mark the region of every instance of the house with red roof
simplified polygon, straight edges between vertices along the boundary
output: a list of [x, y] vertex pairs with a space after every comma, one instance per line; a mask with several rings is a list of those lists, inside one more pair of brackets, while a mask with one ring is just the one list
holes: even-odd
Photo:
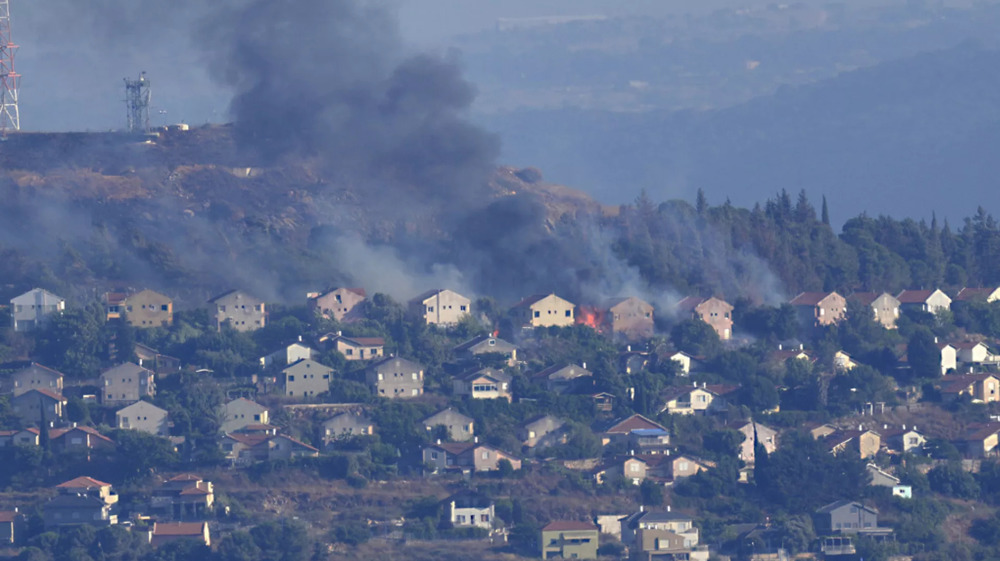
[[221, 440], [221, 447], [227, 459], [235, 465], [247, 465], [261, 461], [288, 460], [300, 457], [313, 457], [318, 456], [318, 449], [286, 435], [262, 432], [260, 433], [229, 433], [224, 435]]
[[702, 320], [713, 328], [718, 335], [720, 340], [729, 340], [732, 336], [733, 321], [732, 316], [733, 306], [727, 302], [714, 296], [707, 298], [695, 296], [690, 296], [681, 300], [676, 307], [679, 317], [687, 316]]
[[21, 533], [24, 527], [24, 515], [16, 509], [8, 511], [0, 511], [0, 547], [8, 546], [12, 546], [22, 541]]
[[339, 334], [325, 342], [342, 355], [348, 361], [367, 360], [383, 357], [384, 353], [385, 339], [381, 337], [354, 337], [346, 336]]
[[963, 435], [954, 442], [957, 448], [965, 453], [966, 457], [973, 458], [996, 457], [1000, 443], [1000, 422], [992, 421], [983, 423], [974, 423], [969, 425]]
[[154, 522], [153, 529], [149, 532], [148, 541], [154, 548], [167, 543], [180, 540], [192, 540], [197, 541], [206, 546], [211, 546], [209, 526], [207, 522]]
[[903, 310], [912, 309], [935, 314], [941, 311], [950, 310], [952, 299], [939, 289], [932, 290], [904, 290], [897, 295], [900, 305]]
[[46, 528], [85, 524], [96, 526], [105, 526], [117, 524], [117, 506], [119, 497], [113, 490], [111, 484], [86, 476], [81, 476], [56, 486], [57, 495], [48, 501], [43, 508]]
[[152, 491], [150, 506], [152, 510], [166, 515], [176, 520], [197, 520], [209, 515], [214, 505], [214, 489], [212, 483], [204, 480], [201, 476], [190, 473], [184, 473], [175, 476], [163, 482]]
[[803, 292], [791, 300], [790, 304], [796, 309], [801, 325], [809, 327], [817, 327], [833, 325], [844, 319], [846, 312], [846, 299], [836, 292]]
[[61, 394], [64, 386], [64, 375], [60, 372], [37, 363], [31, 362], [28, 366], [18, 371], [11, 375], [10, 381], [12, 392], [14, 397], [18, 396], [32, 389], [46, 389], [57, 394]]
[[968, 303], [973, 303], [977, 302], [984, 303], [991, 303], [1000, 299], [1000, 287], [984, 287], [974, 288], [966, 287], [959, 291], [954, 300], [955, 302]]
[[939, 382], [940, 391], [943, 398], [955, 400], [965, 396], [977, 403], [990, 403], [1000, 401], [1000, 378], [993, 374], [982, 373], [980, 374], [956, 375], [945, 375]]
[[562, 520], [557, 520], [551, 522], [541, 529], [541, 559], [561, 558], [566, 559], [597, 559], [597, 552], [599, 544], [599, 527], [589, 522]]
[[640, 414], [634, 414], [627, 417], [618, 419], [608, 424], [602, 432], [602, 440], [605, 445], [614, 441], [623, 441], [629, 439], [633, 431], [638, 430], [660, 430], [666, 432], [666, 428], [660, 424], [655, 422]]
[[64, 453], [75, 453], [89, 455], [92, 450], [113, 450], [116, 445], [113, 440], [91, 427], [81, 425], [49, 430], [49, 438], [53, 451]]

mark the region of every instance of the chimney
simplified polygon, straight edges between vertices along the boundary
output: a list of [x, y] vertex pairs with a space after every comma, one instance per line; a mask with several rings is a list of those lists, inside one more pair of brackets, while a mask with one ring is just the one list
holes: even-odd
[[478, 443], [478, 436], [474, 436], [474, 443]]
[[72, 428], [77, 428], [77, 422], [72, 422]]
[[436, 442], [437, 445], [440, 445], [441, 444], [441, 440], [439, 439], [437, 439]]
[[[883, 424], [883, 429], [887, 429], [888, 427], [888, 425], [887, 424]], [[905, 424], [903, 428], [905, 429]]]
[[698, 387], [698, 383], [697, 382], [693, 382], [693, 387], [696, 388]]
[[582, 362], [582, 368], [585, 369], [587, 368], [587, 364], [584, 360], [584, 362]]
[[783, 346], [780, 342], [778, 345], [778, 349], [779, 351], [783, 350]]
[[626, 352], [631, 352], [631, 345], [627, 345], [626, 350], [627, 348]]
[[634, 450], [629, 450], [629, 456], [634, 456], [635, 454]]
[[707, 382], [702, 382], [702, 388], [707, 388]]
[[858, 426], [858, 430], [861, 431], [863, 430], [863, 428], [862, 424], [859, 424]]
[[936, 335], [934, 338], [934, 342], [936, 345], [939, 341], [938, 342], [938, 338]]
[[671, 512], [671, 505], [667, 505], [667, 512]]
[[639, 510], [640, 512], [644, 512], [644, 505], [640, 505], [640, 509]]
[[342, 336], [342, 331], [338, 330], [336, 333], [336, 334], [338, 337]]
[[298, 342], [302, 342], [303, 338], [302, 335], [299, 335], [298, 338]]
[[904, 423], [901, 428], [905, 431], [906, 430], [906, 426]]

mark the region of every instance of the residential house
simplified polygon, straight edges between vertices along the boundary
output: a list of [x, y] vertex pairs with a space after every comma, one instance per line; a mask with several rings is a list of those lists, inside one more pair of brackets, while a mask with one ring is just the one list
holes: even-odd
[[875, 456], [881, 447], [881, 437], [876, 431], [860, 429], [858, 430], [847, 430], [835, 432], [824, 438], [829, 450], [836, 455], [843, 453], [856, 456], [862, 459], [867, 459]]
[[473, 399], [504, 399], [511, 402], [511, 376], [504, 372], [493, 368], [483, 368], [458, 375], [453, 381], [453, 391], [455, 395], [467, 396]]
[[897, 298], [888, 293], [866, 292], [858, 292], [851, 295], [848, 299], [862, 306], [869, 307], [872, 311], [874, 320], [887, 329], [895, 329], [897, 320], [900, 313], [900, 303]]
[[32, 389], [45, 389], [57, 394], [61, 394], [63, 390], [64, 380], [63, 374], [53, 369], [41, 365], [33, 362], [30, 365], [16, 372], [12, 375], [10, 380], [14, 397], [18, 396]]
[[457, 493], [445, 499], [442, 504], [446, 507], [447, 520], [453, 528], [475, 528], [492, 529], [495, 519], [495, 503], [486, 496], [472, 492], [466, 491]]
[[546, 559], [560, 558], [565, 559], [597, 559], [597, 552], [599, 544], [599, 531], [598, 527], [589, 522], [559, 520], [551, 522], [542, 528], [540, 541], [541, 545], [541, 558]]
[[755, 441], [763, 446], [768, 455], [774, 453], [778, 447], [778, 432], [775, 430], [762, 424], [750, 421], [745, 423], [736, 429], [745, 437], [740, 445], [739, 458], [747, 464], [753, 464], [755, 461]]
[[692, 476], [711, 467], [710, 463], [688, 455], [664, 455], [660, 461], [660, 469], [656, 469], [652, 470], [654, 475], [664, 477], [669, 481], [676, 481], [683, 478]]
[[153, 372], [134, 363], [128, 362], [107, 370], [100, 375], [100, 393], [101, 403], [107, 405], [121, 405], [133, 403], [145, 397], [151, 398], [155, 396], [155, 376]]
[[136, 430], [163, 437], [168, 436], [168, 412], [146, 401], [139, 401], [117, 411], [115, 415], [116, 419], [116, 425], [117, 429]]
[[733, 321], [732, 316], [733, 306], [720, 298], [712, 297], [706, 298], [694, 296], [690, 296], [681, 300], [677, 305], [678, 316], [682, 317], [686, 315], [699, 319], [711, 326], [717, 334], [720, 340], [729, 340], [732, 336]]
[[532, 375], [532, 379], [545, 386], [547, 390], [560, 394], [575, 393], [591, 388], [593, 384], [593, 374], [586, 367], [586, 362], [579, 366], [571, 364], [554, 365]]
[[127, 322], [132, 326], [138, 328], [166, 327], [173, 324], [173, 302], [168, 296], [147, 289], [133, 294], [117, 293], [105, 293], [106, 317], [108, 321], [119, 319], [124, 316]]
[[[641, 544], [640, 531], [661, 531], [670, 532], [683, 538], [683, 546], [689, 549], [693, 549], [699, 545], [700, 537], [699, 530], [693, 523], [693, 517], [674, 511], [668, 506], [666, 511], [647, 511], [641, 507], [639, 511], [624, 517], [620, 520], [621, 530], [621, 541], [632, 548], [636, 543]], [[641, 546], [637, 549], [642, 550]]]
[[535, 417], [524, 423], [517, 431], [517, 437], [525, 448], [545, 447], [565, 443], [566, 437], [565, 422], [557, 417], [548, 414]]
[[968, 303], [978, 302], [991, 303], [1000, 300], [1000, 287], [971, 288], [967, 287], [960, 290], [956, 296], [955, 302]]
[[302, 359], [285, 368], [281, 372], [281, 379], [282, 395], [289, 397], [313, 397], [328, 392], [333, 369], [309, 359]]
[[14, 446], [23, 446], [30, 447], [40, 445], [40, 432], [38, 428], [29, 428], [21, 430], [4, 430], [0, 431], [0, 449], [7, 448]]
[[41, 325], [49, 315], [56, 313], [62, 313], [65, 309], [65, 299], [41, 288], [35, 288], [30, 291], [11, 299], [11, 314], [13, 322], [13, 327], [16, 332], [30, 331]]
[[882, 531], [890, 530], [886, 528], [878, 528], [878, 511], [874, 508], [855, 501], [845, 500], [840, 500], [817, 509], [813, 515], [814, 527], [818, 535], [824, 535], [846, 533], [876, 533]]
[[173, 375], [181, 370], [181, 362], [178, 358], [162, 354], [155, 349], [140, 343], [135, 343], [134, 352], [138, 360], [138, 364], [143, 367], [153, 370], [157, 376], [163, 377]]
[[463, 360], [470, 360], [478, 356], [485, 355], [498, 354], [504, 356], [508, 366], [514, 366], [517, 362], [517, 346], [507, 341], [492, 335], [480, 335], [469, 340], [455, 347], [453, 350], [456, 356]]
[[494, 471], [498, 470], [501, 461], [507, 460], [515, 470], [521, 469], [521, 460], [494, 448], [475, 442], [468, 442], [436, 443], [423, 448], [423, 462], [429, 469], [431, 473], [454, 470], [464, 473]]
[[434, 414], [427, 418], [422, 420], [421, 424], [427, 432], [435, 434], [438, 427], [442, 427], [446, 430], [448, 439], [452, 441], [462, 442], [472, 440], [474, 436], [474, 428], [473, 419], [450, 408], [448, 408]]
[[891, 427], [885, 424], [882, 429], [877, 429], [883, 443], [890, 452], [899, 454], [906, 453], [920, 453], [925, 445], [927, 440], [925, 436], [917, 430], [916, 426], [907, 427], [905, 424], [900, 427]]
[[152, 490], [150, 507], [153, 511], [164, 514], [168, 517], [177, 520], [194, 520], [203, 519], [211, 514], [214, 504], [214, 491], [213, 484], [209, 481], [205, 481], [201, 476], [189, 473], [185, 473], [172, 477]]
[[300, 341], [288, 345], [274, 352], [259, 359], [260, 365], [263, 369], [275, 365], [280, 368], [293, 364], [301, 360], [314, 359], [317, 355], [316, 351], [306, 345], [302, 344], [300, 336]]
[[269, 423], [269, 412], [267, 408], [253, 401], [243, 398], [237, 398], [223, 405], [223, 420], [220, 428], [221, 432], [226, 433], [234, 432], [249, 425], [253, 425], [257, 424], [266, 425]]
[[911, 309], [936, 314], [941, 311], [945, 311], [950, 310], [952, 299], [939, 289], [933, 290], [903, 290], [897, 297], [900, 303], [901, 309], [906, 310]]
[[958, 361], [958, 349], [953, 344], [938, 342], [936, 343], [941, 354], [941, 370], [942, 376], [957, 369]]
[[733, 561], [789, 561], [793, 558], [784, 547], [785, 535], [778, 529], [765, 525], [751, 524], [738, 525], [741, 530], [727, 552]]
[[201, 522], [154, 522], [153, 527], [149, 534], [149, 542], [154, 548], [167, 543], [182, 540], [190, 540], [198, 542], [207, 547], [211, 545], [210, 532], [208, 522], [203, 521]]
[[223, 326], [228, 326], [237, 331], [252, 331], [266, 326], [267, 315], [265, 302], [241, 290], [233, 290], [212, 298], [209, 302], [214, 306], [214, 313], [218, 329], [222, 330]]
[[849, 371], [858, 366], [859, 363], [854, 360], [850, 355], [840, 349], [833, 354], [833, 365], [835, 370], [841, 373]]
[[0, 511], [0, 547], [10, 547], [20, 543], [23, 541], [22, 533], [24, 529], [24, 517], [16, 508], [11, 511]]
[[940, 390], [943, 398], [954, 400], [966, 396], [976, 403], [990, 403], [1000, 401], [1000, 378], [993, 374], [983, 373], [982, 374], [950, 375], [944, 376], [940, 381]]
[[900, 484], [900, 479], [881, 469], [875, 464], [870, 463], [865, 466], [870, 477], [869, 485], [893, 488]]
[[670, 450], [670, 432], [664, 429], [654, 428], [646, 428], [642, 429], [633, 429], [629, 435], [629, 450], [633, 453], [641, 455], [646, 455], [669, 454]]
[[338, 332], [337, 336], [327, 340], [327, 344], [329, 344], [347, 360], [351, 361], [376, 359], [384, 356], [385, 339], [381, 337], [352, 337], [344, 336]]
[[846, 299], [842, 296], [835, 292], [803, 292], [789, 302], [795, 308], [801, 324], [808, 327], [818, 327], [836, 324], [845, 317], [846, 309]]
[[72, 453], [89, 458], [92, 451], [109, 451], [115, 448], [115, 442], [92, 427], [84, 426], [73, 426], [65, 428], [50, 429], [49, 434], [50, 444], [53, 451], [60, 453]]
[[963, 435], [955, 442], [957, 448], [963, 451], [967, 457], [974, 458], [995, 457], [998, 453], [998, 444], [1000, 444], [1000, 422], [990, 421], [990, 422], [970, 424]]
[[455, 325], [465, 316], [471, 314], [471, 299], [449, 289], [432, 289], [410, 300], [407, 306], [411, 315], [430, 325], [451, 326]]
[[361, 304], [366, 300], [366, 290], [362, 288], [354, 288], [342, 287], [329, 290], [323, 293], [311, 293], [307, 295], [309, 308], [319, 315], [338, 322], [347, 323], [362, 319], [364, 314], [364, 308]]
[[45, 527], [49, 529], [64, 526], [86, 524], [97, 526], [105, 526], [117, 524], [117, 511], [118, 495], [112, 489], [112, 485], [89, 477], [79, 477], [56, 486], [57, 495], [43, 506]]
[[703, 384], [699, 387], [695, 382], [692, 386], [667, 388], [660, 397], [664, 404], [659, 411], [674, 414], [708, 414], [723, 413], [729, 409], [728, 396], [739, 390], [738, 386], [715, 384]]
[[548, 327], [552, 326], [567, 327], [575, 324], [575, 305], [553, 293], [546, 295], [533, 295], [522, 300], [511, 309], [511, 315], [516, 325], [527, 327]]
[[807, 423], [806, 428], [814, 440], [822, 439], [838, 431], [839, 429], [833, 425], [825, 423], [821, 424]]
[[615, 483], [623, 480], [629, 484], [638, 485], [646, 478], [647, 468], [647, 463], [638, 457], [630, 456], [628, 457], [620, 458], [609, 463], [598, 466], [591, 471], [591, 475], [597, 484]]
[[956, 348], [957, 362], [967, 365], [981, 364], [995, 361], [994, 357], [985, 343], [972, 341], [951, 343]]
[[389, 356], [369, 365], [365, 371], [366, 383], [375, 395], [388, 398], [409, 398], [423, 395], [424, 375], [423, 366], [410, 360]]
[[627, 375], [635, 374], [641, 371], [649, 369], [658, 359], [658, 355], [647, 351], [633, 351], [630, 344], [626, 351], [618, 354], [618, 366], [620, 371]]
[[589, 395], [594, 405], [595, 410], [599, 413], [611, 413], [613, 410], [615, 396], [613, 394], [606, 392], [600, 392]]
[[339, 439], [362, 435], [369, 436], [374, 434], [374, 424], [368, 416], [359, 410], [354, 412], [346, 412], [340, 413], [329, 419], [323, 423], [324, 444], [329, 444]]
[[631, 340], [642, 340], [650, 338], [654, 332], [654, 309], [652, 305], [645, 301], [635, 297], [623, 297], [612, 299], [604, 303], [603, 308], [608, 311], [604, 315], [606, 323], [610, 325], [612, 333], [621, 335]]
[[631, 416], [613, 421], [606, 426], [602, 432], [602, 441], [605, 445], [613, 441], [621, 441], [628, 440], [633, 432], [637, 430], [655, 430], [667, 432], [666, 428], [642, 415], [638, 414], [633, 414]]
[[682, 351], [677, 351], [670, 355], [669, 354], [669, 359], [675, 362], [679, 365], [679, 371], [676, 373], [680, 376], [688, 376], [700, 363], [703, 358], [696, 357]]
[[289, 460], [301, 457], [314, 457], [319, 455], [318, 449], [286, 435], [262, 433], [251, 434], [239, 433], [233, 433], [222, 436], [221, 446], [226, 458], [235, 465], [247, 465], [260, 461]]
[[62, 395], [47, 389], [32, 389], [15, 397], [11, 401], [12, 412], [26, 424], [33, 424], [38, 426], [62, 419], [68, 401]]

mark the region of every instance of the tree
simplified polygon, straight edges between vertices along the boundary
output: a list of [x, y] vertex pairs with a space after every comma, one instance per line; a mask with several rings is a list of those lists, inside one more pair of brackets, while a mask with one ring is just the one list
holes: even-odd
[[683, 321], [674, 326], [671, 332], [671, 340], [677, 348], [692, 355], [712, 357], [721, 349], [721, 343], [715, 330], [708, 324], [698, 319], [691, 318]]
[[169, 469], [177, 463], [178, 457], [171, 442], [167, 439], [136, 430], [116, 430], [110, 436], [116, 443], [116, 454], [118, 458], [114, 465], [120, 472], [120, 476], [127, 481], [134, 481], [147, 476], [155, 469]]
[[663, 486], [649, 479], [644, 479], [640, 485], [640, 490], [641, 504], [648, 506], [658, 506], [662, 505], [664, 500]]
[[977, 499], [980, 493], [980, 487], [973, 475], [963, 470], [960, 464], [956, 462], [951, 462], [937, 466], [930, 470], [927, 475], [930, 486], [933, 491], [950, 496], [967, 499]]
[[917, 380], [930, 380], [939, 378], [941, 374], [941, 352], [937, 345], [936, 339], [929, 329], [923, 328], [917, 328], [910, 337], [907, 349], [907, 358], [912, 371], [913, 378]]

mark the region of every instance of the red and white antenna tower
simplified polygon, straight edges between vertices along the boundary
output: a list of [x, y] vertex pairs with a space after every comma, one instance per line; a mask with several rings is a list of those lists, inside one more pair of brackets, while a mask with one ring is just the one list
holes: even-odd
[[16, 73], [14, 65], [14, 57], [17, 46], [12, 42], [9, 5], [9, 0], [0, 0], [0, 134], [4, 134], [11, 130], [16, 131], [20, 130], [18, 104], [18, 92], [20, 75]]

